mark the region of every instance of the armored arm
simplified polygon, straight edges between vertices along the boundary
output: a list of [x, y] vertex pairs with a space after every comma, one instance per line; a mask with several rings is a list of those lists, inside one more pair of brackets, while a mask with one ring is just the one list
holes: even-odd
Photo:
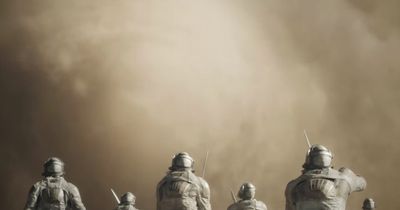
[[162, 188], [165, 183], [166, 179], [166, 177], [164, 177], [158, 184], [156, 190], [156, 209], [158, 210], [162, 209], [162, 207], [160, 203], [161, 203], [162, 195]]
[[198, 183], [199, 189], [199, 194], [197, 197], [197, 202], [198, 210], [211, 210], [210, 197], [210, 189], [208, 183], [203, 179], [199, 177], [199, 185]]
[[286, 201], [285, 210], [294, 210], [293, 206], [287, 199]]
[[364, 177], [362, 177], [358, 175], [356, 175], [355, 180], [355, 184], [354, 191], [364, 191], [362, 190], [366, 189], [367, 183]]
[[76, 210], [86, 210], [86, 209], [81, 199], [81, 197], [79, 191], [77, 187], [70, 183], [68, 183], [68, 187], [69, 197], [68, 204], [71, 209]]
[[361, 191], [365, 189], [367, 184], [366, 180], [363, 177], [356, 174], [351, 170], [347, 168], [340, 168], [339, 170], [347, 179], [349, 183], [351, 190], [351, 192], [357, 191]]
[[31, 188], [29, 192], [26, 204], [24, 210], [35, 210], [37, 207], [37, 203], [40, 192], [40, 183], [35, 183]]
[[295, 207], [294, 202], [292, 196], [292, 190], [294, 189], [295, 183], [296, 182], [293, 181], [289, 182], [285, 190], [285, 197], [286, 199], [285, 210], [295, 210]]

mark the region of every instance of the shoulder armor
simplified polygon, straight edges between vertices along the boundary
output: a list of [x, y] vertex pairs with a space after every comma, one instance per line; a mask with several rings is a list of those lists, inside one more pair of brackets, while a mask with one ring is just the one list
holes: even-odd
[[267, 210], [267, 207], [265, 203], [261, 201], [256, 200], [256, 203], [257, 209], [262, 210]]
[[351, 169], [343, 167], [342, 166], [339, 170], [340, 173], [345, 174], [354, 174], [354, 173]]
[[198, 183], [202, 197], [209, 198], [210, 198], [210, 188], [208, 184], [202, 177], [198, 177], [198, 182], [200, 183]]

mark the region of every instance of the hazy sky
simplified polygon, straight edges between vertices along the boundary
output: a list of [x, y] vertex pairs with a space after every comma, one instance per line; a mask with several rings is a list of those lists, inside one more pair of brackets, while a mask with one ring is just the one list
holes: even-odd
[[225, 209], [231, 202], [230, 187], [236, 191], [243, 182], [251, 180], [257, 187], [256, 198], [265, 202], [271, 210], [284, 208], [284, 190], [287, 182], [299, 175], [307, 148], [302, 129], [307, 129], [311, 142], [326, 145], [335, 153], [334, 162], [336, 167], [346, 166], [367, 179], [368, 187], [364, 192], [352, 194], [348, 202], [348, 209], [360, 209], [364, 198], [373, 197], [380, 209], [400, 209], [400, 202], [395, 193], [400, 187], [398, 179], [400, 122], [400, 58], [400, 22], [400, 1], [348, 0], [327, 1], [307, 0], [204, 0], [200, 1], [162, 0], [66, 1], [42, 0], [25, 1], [17, 0], [0, 2], [0, 80], [1, 170], [0, 201], [4, 209], [22, 209], [30, 186], [40, 178], [43, 162], [50, 156], [58, 156], [66, 162], [66, 178], [78, 186], [87, 209], [111, 209], [116, 205], [109, 188], [113, 188], [120, 194], [129, 190], [137, 196], [137, 208], [145, 210], [155, 209], [155, 187], [169, 167], [172, 155], [180, 151], [187, 151], [195, 157], [197, 173], [201, 174], [205, 152], [210, 152], [205, 176], [211, 187], [213, 209]]

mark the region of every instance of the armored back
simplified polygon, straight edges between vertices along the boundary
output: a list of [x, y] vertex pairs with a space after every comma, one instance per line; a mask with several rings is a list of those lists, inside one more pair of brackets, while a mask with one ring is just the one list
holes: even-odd
[[198, 197], [199, 189], [196, 183], [196, 179], [195, 175], [188, 171], [181, 171], [177, 172], [172, 172], [168, 175], [164, 179], [159, 185], [158, 194], [158, 206], [159, 210], [197, 210], [196, 195]]
[[241, 201], [239, 204], [239, 209], [242, 210], [255, 210], [257, 209], [256, 202], [255, 200], [243, 200], [245, 201]]
[[293, 205], [293, 209], [298, 210], [344, 210], [345, 208], [347, 198], [350, 192], [349, 183], [346, 178], [337, 171], [333, 169], [327, 170], [313, 170], [308, 172], [304, 174], [295, 181], [289, 190], [290, 191], [289, 198]]
[[40, 192], [40, 199], [38, 205], [38, 209], [43, 210], [64, 210], [66, 209], [67, 197], [67, 193], [68, 193], [65, 188], [66, 182], [61, 178], [48, 178], [42, 181], [42, 188]]
[[227, 209], [231, 210], [267, 210], [267, 208], [265, 204], [263, 202], [255, 200], [256, 199], [250, 199], [248, 200], [241, 200], [238, 202], [232, 205], [233, 206]]
[[335, 197], [336, 195], [335, 180], [333, 179], [319, 178], [312, 178], [314, 179], [310, 179], [303, 182], [299, 185], [300, 189], [303, 191], [304, 195], [307, 195], [308, 199], [315, 199], [319, 200], [328, 199]]
[[138, 210], [132, 205], [120, 205], [115, 209], [118, 210]]

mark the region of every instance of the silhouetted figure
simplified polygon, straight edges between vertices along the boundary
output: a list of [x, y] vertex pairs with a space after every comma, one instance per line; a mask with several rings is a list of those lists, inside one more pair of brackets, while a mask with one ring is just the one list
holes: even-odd
[[375, 210], [376, 207], [375, 204], [374, 200], [371, 198], [366, 198], [363, 203], [362, 209], [365, 210]]
[[240, 188], [238, 194], [238, 198], [239, 196], [240, 200], [232, 204], [228, 207], [228, 210], [267, 210], [267, 206], [261, 201], [256, 200], [255, 197], [255, 193], [256, 189], [254, 185], [250, 183], [244, 183]]
[[302, 175], [288, 183], [285, 193], [286, 199], [286, 210], [345, 210], [347, 199], [351, 192], [360, 191], [364, 190], [366, 187], [366, 182], [364, 178], [355, 174], [349, 168], [341, 168], [338, 170], [333, 169], [331, 163], [333, 157], [331, 152], [325, 147], [321, 145], [312, 145], [309, 149], [307, 154], [305, 163], [303, 167]]
[[68, 209], [77, 210], [85, 210], [85, 207], [81, 200], [78, 188], [72, 184], [66, 181], [63, 176], [65, 174], [64, 169], [64, 164], [59, 158], [53, 157], [47, 160], [44, 164], [44, 171], [42, 174], [44, 177], [44, 179], [34, 184], [30, 190], [26, 204], [24, 210], [64, 210]]
[[139, 210], [133, 205], [135, 205], [136, 197], [130, 192], [128, 192], [121, 196], [120, 202], [115, 210]]
[[185, 151], [177, 154], [173, 157], [172, 164], [167, 174], [159, 183], [157, 187], [157, 210], [211, 210], [210, 199], [210, 191], [208, 183], [202, 178], [195, 175], [193, 168], [194, 160]]

